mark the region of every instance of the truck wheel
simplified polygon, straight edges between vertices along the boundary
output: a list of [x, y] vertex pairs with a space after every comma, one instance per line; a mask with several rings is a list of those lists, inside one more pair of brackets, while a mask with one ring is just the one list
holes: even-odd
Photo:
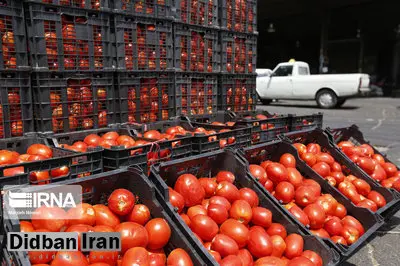
[[328, 109], [333, 108], [337, 105], [338, 100], [336, 95], [333, 91], [329, 90], [322, 90], [317, 94], [316, 101], [319, 107], [324, 109]]
[[346, 101], [346, 99], [339, 99], [337, 102], [336, 107], [341, 107]]

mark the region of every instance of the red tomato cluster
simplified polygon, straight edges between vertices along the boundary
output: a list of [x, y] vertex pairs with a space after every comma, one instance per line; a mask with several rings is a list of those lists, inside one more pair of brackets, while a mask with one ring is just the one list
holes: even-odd
[[[92, 87], [92, 82], [90, 79], [78, 80], [71, 79], [68, 81], [67, 94], [67, 102], [62, 100], [62, 90], [50, 90], [50, 101], [52, 109], [52, 117], [53, 131], [56, 132], [64, 131], [64, 122], [68, 117], [68, 131], [73, 131], [79, 129], [92, 129], [96, 120], [97, 120], [98, 127], [105, 127], [108, 125], [107, 116], [107, 90], [103, 87]], [[63, 109], [66, 104], [67, 106], [67, 114]], [[96, 105], [97, 107], [97, 113], [96, 110]]]
[[[247, 49], [246, 44], [246, 38], [240, 38], [236, 37], [233, 41], [227, 42], [226, 52], [227, 54], [226, 71], [229, 73], [245, 73], [247, 68], [247, 73], [253, 73], [253, 54], [257, 53], [251, 49]], [[245, 65], [248, 61], [247, 66]]]
[[[134, 31], [127, 27], [124, 32], [125, 56], [125, 61], [126, 69], [131, 70], [135, 70], [137, 65], [138, 70], [156, 70], [157, 66], [156, 63], [159, 59], [159, 69], [164, 71], [167, 67], [167, 33], [159, 30], [156, 25], [146, 25], [136, 24], [137, 29]], [[154, 37], [155, 33], [159, 39], [159, 43], [156, 45], [152, 44], [153, 39], [148, 41], [147, 39], [148, 35]], [[159, 54], [157, 58], [157, 53]]]
[[[254, 15], [252, 7], [251, 9], [252, 2], [251, 0], [249, 4], [247, 0], [233, 0], [231, 1], [227, 1], [227, 28], [230, 30], [234, 30], [240, 32], [253, 32], [253, 25]], [[246, 27], [247, 24], [247, 29]]]
[[379, 154], [375, 154], [374, 150], [371, 146], [367, 144], [363, 144], [358, 146], [349, 141], [343, 141], [338, 143], [338, 147], [355, 163], [361, 168], [375, 180], [377, 181], [383, 186], [387, 188], [393, 188], [400, 191], [400, 171], [397, 166], [389, 162], [386, 162], [384, 157]]
[[16, 55], [15, 44], [13, 26], [13, 18], [10, 16], [1, 16], [0, 19], [0, 37], [2, 41], [2, 47], [3, 61], [5, 69], [15, 69], [16, 67]]
[[[122, 10], [127, 10], [131, 9], [130, 7], [133, 3], [134, 2], [134, 6], [133, 6], [136, 13], [141, 13], [149, 15], [154, 13], [154, 7], [155, 7], [154, 3], [155, 1], [154, 0], [150, 0], [150, 1], [122, 1]], [[156, 3], [159, 6], [165, 6], [165, 0], [157, 0]]]
[[315, 181], [311, 179], [305, 179], [296, 168], [296, 161], [293, 155], [287, 153], [282, 155], [279, 162], [264, 161], [259, 165], [250, 165], [250, 172], [260, 183], [264, 184], [265, 189], [272, 193], [276, 199], [285, 204], [285, 208], [305, 226], [310, 226], [312, 233], [323, 238], [330, 238], [336, 243], [340, 243], [346, 245], [350, 245], [357, 241], [358, 239], [365, 231], [362, 225], [358, 220], [351, 216], [347, 215], [347, 210], [342, 204], [338, 203], [332, 195], [328, 194], [322, 194], [320, 185]]
[[[37, 161], [49, 159], [53, 157], [53, 153], [52, 149], [42, 144], [33, 144], [29, 146], [25, 154], [20, 154], [14, 151], [4, 150], [0, 150], [0, 167], [5, 166], [27, 162]], [[35, 182], [40, 185], [49, 183], [49, 179], [52, 177], [53, 178], [65, 176], [69, 174], [69, 169], [66, 165], [49, 171], [41, 171], [33, 172], [29, 173], [29, 177], [31, 182]], [[4, 176], [9, 176], [7, 177], [23, 174], [24, 172], [24, 168], [25, 167], [21, 166], [16, 167], [4, 169]]]
[[[206, 26], [213, 26], [214, 21], [215, 19], [213, 14], [214, 6], [213, 0], [207, 0], [208, 4], [202, 3], [201, 4], [197, 1], [181, 0], [180, 6], [181, 10], [181, 18], [182, 22], [190, 24]], [[208, 21], [208, 25], [206, 25], [205, 17]], [[188, 15], [189, 17], [191, 19], [188, 19]], [[207, 18], [206, 15], [206, 11], [207, 13]], [[190, 7], [189, 3], [191, 3]]]
[[308, 264], [303, 265], [323, 265], [322, 258], [315, 252], [309, 250], [303, 251], [304, 241], [301, 235], [295, 234], [288, 235], [284, 226], [278, 223], [273, 223], [271, 210], [259, 206], [259, 197], [253, 190], [245, 187], [240, 189], [234, 185], [235, 179], [234, 174], [228, 171], [221, 171], [213, 178], [198, 178], [190, 174], [184, 174], [178, 177], [173, 189], [169, 186], [169, 199], [172, 205], [176, 208], [184, 222], [190, 227], [194, 234], [220, 265], [287, 265], [299, 265], [295, 263], [301, 261]]
[[[128, 100], [128, 122], [132, 123], [136, 122], [136, 116], [137, 110], [140, 114], [140, 122], [142, 123], [155, 122], [161, 120], [169, 120], [169, 107], [168, 84], [164, 83], [160, 84], [158, 79], [156, 78], [147, 79], [143, 78], [140, 82], [139, 95], [136, 94], [137, 88], [135, 87], [129, 87], [127, 96]], [[161, 97], [161, 107], [159, 107], [159, 100]], [[159, 111], [161, 108], [161, 117], [159, 117]], [[136, 104], [139, 103], [139, 106]]]
[[202, 79], [193, 79], [189, 82], [181, 85], [181, 89], [182, 97], [181, 101], [182, 111], [182, 115], [194, 115], [213, 114], [213, 99], [216, 94], [213, 90], [213, 84], [206, 84], [206, 80]]
[[[255, 85], [246, 84], [246, 80], [239, 79], [235, 79], [225, 86], [224, 90], [226, 90], [226, 101], [227, 109], [235, 112], [244, 111], [251, 111], [254, 103], [250, 93], [255, 89]], [[247, 105], [247, 110], [245, 109]]]
[[186, 261], [187, 265], [193, 265], [189, 255], [182, 249], [178, 248], [174, 250], [167, 256], [164, 250], [170, 239], [171, 229], [167, 221], [161, 218], [151, 218], [151, 213], [148, 207], [142, 204], [135, 204], [138, 199], [129, 190], [123, 189], [115, 189], [108, 198], [108, 207], [102, 204], [92, 205], [83, 203], [65, 212], [62, 208], [42, 206], [36, 209], [32, 216], [31, 222], [21, 221], [21, 232], [78, 232], [78, 240], [82, 232], [119, 232], [121, 236], [121, 252], [115, 251], [91, 251], [85, 254], [80, 251], [65, 252], [41, 251], [29, 252], [30, 263], [55, 266], [112, 265], [120, 265], [124, 266], [133, 265], [180, 265], [177, 261]]
[[[301, 158], [316, 172], [325, 179], [333, 186], [337, 187], [341, 193], [352, 201], [356, 205], [360, 207], [367, 208], [374, 212], [386, 205], [386, 199], [379, 193], [371, 189], [370, 185], [364, 180], [356, 177], [350, 174], [346, 176], [344, 170], [345, 168], [335, 161], [333, 157], [329, 153], [321, 152], [321, 147], [317, 144], [311, 143], [306, 146], [300, 143], [296, 143], [295, 146], [298, 151]], [[363, 165], [371, 163], [372, 165], [372, 159], [366, 158], [357, 161], [362, 162]], [[367, 160], [371, 160], [371, 162], [366, 162]]]
[[[57, 1], [51, 0], [42, 0], [43, 3], [50, 3], [56, 2], [61, 5], [67, 6], [71, 6], [75, 7], [84, 8], [86, 7], [86, 0], [61, 0]], [[90, 1], [91, 5], [90, 8], [93, 9], [98, 10], [101, 8], [100, 1], [101, 0], [92, 0]]]
[[[180, 61], [181, 59], [180, 67], [182, 71], [189, 71], [206, 72], [210, 73], [213, 72], [213, 68], [212, 63], [215, 59], [213, 57], [213, 39], [205, 39], [204, 35], [199, 33], [195, 31], [191, 31], [191, 36], [180, 36], [180, 43], [181, 52]], [[191, 52], [189, 56], [188, 52], [189, 46]], [[207, 60], [208, 64], [205, 65]], [[207, 50], [205, 49], [207, 45]]]
[[[4, 130], [4, 121], [11, 122], [11, 136], [22, 136], [23, 134], [23, 128], [21, 104], [20, 93], [19, 95], [20, 89], [18, 88], [9, 88], [8, 91], [8, 104], [4, 103], [0, 104], [0, 138], [4, 138], [5, 137]], [[9, 119], [3, 119], [3, 105], [1, 104], [5, 104], [8, 105], [9, 111]]]

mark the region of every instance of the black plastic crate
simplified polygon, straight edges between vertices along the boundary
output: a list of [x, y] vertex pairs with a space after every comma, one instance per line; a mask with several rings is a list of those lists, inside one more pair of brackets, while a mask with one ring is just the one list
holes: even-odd
[[112, 0], [24, 0], [27, 2], [33, 2], [47, 4], [57, 5], [62, 6], [66, 6], [75, 8], [79, 8], [95, 10], [100, 11], [111, 11], [112, 7], [112, 5], [111, 1], [114, 1]]
[[174, 23], [174, 66], [177, 71], [207, 73], [215, 73], [220, 72], [220, 59], [219, 50], [218, 31], [215, 29], [198, 26], [187, 25], [179, 23]]
[[114, 12], [119, 13], [136, 16], [143, 17], [163, 18], [167, 18], [171, 17], [171, 10], [172, 0], [112, 0], [114, 5]]
[[256, 70], [257, 54], [257, 35], [236, 33], [224, 31], [221, 31], [221, 61], [222, 59], [221, 68], [221, 73], [240, 74], [254, 74]]
[[226, 30], [239, 32], [250, 33], [257, 33], [257, 0], [225, 0], [219, 2], [220, 14], [220, 22], [221, 28]]
[[[164, 248], [167, 255], [175, 248], [183, 248], [190, 256], [194, 265], [209, 265], [211, 255], [205, 250], [197, 246], [192, 244], [192, 239], [187, 238], [176, 223], [163, 208], [161, 203], [156, 197], [156, 189], [149, 181], [147, 177], [143, 173], [133, 168], [127, 170], [118, 170], [80, 179], [78, 180], [63, 182], [59, 185], [78, 185], [82, 186], [82, 201], [91, 204], [107, 204], [108, 196], [116, 189], [122, 188], [127, 189], [139, 198], [139, 203], [146, 205], [150, 210], [152, 218], [162, 218], [166, 220], [171, 229], [171, 236], [169, 242]], [[5, 258], [6, 262], [12, 265], [25, 266], [30, 265], [27, 252], [7, 252]], [[18, 217], [5, 215], [5, 226], [1, 230], [5, 235], [9, 232], [20, 232], [20, 226]], [[33, 191], [40, 191], [40, 187], [35, 187]], [[2, 251], [6, 251], [5, 246]]]
[[34, 132], [32, 104], [31, 81], [29, 72], [13, 71], [1, 71], [0, 74], [0, 139], [21, 136], [30, 132]]
[[217, 28], [219, 27], [218, 16], [218, 1], [222, 0], [172, 0], [173, 4], [172, 9], [174, 11], [173, 14], [176, 20], [182, 23], [201, 26]]
[[162, 163], [151, 168], [150, 180], [155, 184], [164, 207], [178, 224], [183, 232], [187, 235], [192, 236], [193, 234], [174, 209], [169, 201], [169, 197], [168, 186], [173, 188], [177, 179], [181, 174], [190, 173], [198, 177], [213, 177], [220, 171], [231, 171], [235, 176], [235, 184], [238, 188], [247, 187], [253, 190], [257, 193], [260, 202], [259, 206], [269, 209], [273, 215], [273, 221], [280, 223], [285, 227], [288, 233], [296, 233], [302, 235], [304, 239], [304, 249], [312, 250], [318, 253], [322, 258], [325, 265], [336, 265], [339, 261], [339, 255], [318, 238], [309, 234], [304, 233], [295, 222], [288, 218], [287, 213], [265, 194], [256, 183], [253, 177], [251, 177], [245, 163], [230, 150], [221, 150], [170, 162]]
[[87, 73], [79, 74], [64, 72], [34, 72], [32, 75], [32, 81], [34, 116], [36, 131], [44, 133], [51, 133], [72, 132], [76, 130], [103, 128], [109, 125], [117, 123], [115, 112], [116, 93], [114, 87], [114, 73], [110, 72]]
[[0, 71], [11, 69], [14, 70], [29, 70], [30, 66], [28, 61], [28, 57], [26, 37], [24, 14], [22, 1], [8, 0], [2, 0], [0, 3]]
[[[72, 179], [94, 174], [100, 173], [103, 171], [102, 148], [97, 148], [91, 149], [84, 153], [78, 153], [57, 148], [52, 148], [53, 153], [53, 157], [49, 159], [40, 161], [25, 162], [16, 164], [0, 166], [0, 187], [7, 185], [41, 184], [58, 182], [68, 179]], [[25, 154], [29, 146], [37, 143], [42, 144], [46, 144], [45, 140], [35, 136], [31, 136], [29, 137], [19, 137], [8, 139], [0, 140], [0, 150], [4, 149], [17, 152], [20, 154]], [[68, 174], [61, 176], [53, 177], [51, 171], [66, 165], [69, 169]], [[34, 172], [49, 172], [46, 174], [42, 174], [40, 181], [35, 180]], [[10, 172], [14, 170], [19, 174], [12, 176]]]
[[117, 69], [121, 70], [134, 71], [160, 71], [173, 70], [173, 46], [172, 21], [160, 18], [158, 19], [134, 17], [124, 15], [114, 14], [116, 37]]
[[[331, 144], [327, 136], [321, 128], [315, 128], [317, 129], [312, 129], [295, 132], [287, 133], [282, 137], [293, 143], [302, 143], [306, 145], [309, 143], [318, 143], [321, 147], [321, 151], [328, 152], [340, 165], [344, 165], [347, 170], [353, 175], [367, 182], [371, 186], [371, 190], [374, 190], [380, 193], [385, 199], [387, 203], [384, 207], [378, 209], [376, 213], [381, 215], [386, 219], [391, 218], [400, 207], [400, 194], [392, 189], [387, 189], [383, 187], [378, 183], [372, 179], [363, 171], [351, 161], [343, 154], [342, 154], [338, 148]], [[339, 193], [339, 190], [335, 188]], [[324, 182], [328, 183], [327, 181]]]
[[193, 116], [208, 114], [212, 114], [217, 112], [218, 80], [218, 76], [215, 74], [184, 73], [183, 73], [176, 72], [175, 77], [175, 89], [176, 111], [176, 115], [180, 115], [192, 117]]
[[316, 114], [300, 116], [295, 115], [291, 115], [290, 131], [296, 131], [308, 129], [317, 127], [322, 128], [323, 124], [323, 113], [316, 113]]
[[[344, 246], [339, 244], [335, 244], [329, 239], [322, 239], [327, 243], [338, 251], [341, 256], [341, 262], [351, 256], [384, 224], [384, 220], [379, 214], [373, 213], [368, 209], [357, 207], [345, 197], [335, 188], [331, 186], [321, 177], [317, 174], [306, 164], [300, 159], [297, 151], [290, 143], [278, 140], [262, 144], [246, 148], [238, 154], [249, 164], [259, 164], [263, 161], [267, 160], [271, 160], [278, 163], [280, 158], [284, 153], [290, 153], [296, 158], [296, 168], [302, 175], [319, 183], [323, 194], [331, 194], [337, 201], [345, 206], [347, 210], [347, 215], [351, 215], [360, 221], [366, 231], [355, 243], [350, 246]], [[285, 214], [291, 218], [306, 234], [312, 234], [307, 227], [302, 224], [264, 188], [262, 184], [257, 181], [253, 178], [263, 192], [276, 204], [280, 205]]]
[[116, 72], [117, 79], [117, 89], [118, 95], [116, 103], [116, 113], [119, 117], [117, 118], [119, 123], [136, 123], [134, 122], [145, 123], [166, 120], [175, 115], [175, 97], [174, 72]]
[[219, 89], [218, 110], [226, 111], [225, 110], [236, 112], [247, 111], [254, 111], [256, 107], [257, 102], [256, 81], [256, 75], [252, 75], [238, 74], [235, 75], [231, 74], [220, 74]]
[[100, 12], [61, 6], [47, 5], [32, 3], [28, 3], [26, 10], [26, 20], [31, 64], [33, 69], [39, 71], [69, 71], [73, 72], [80, 71], [110, 71], [115, 69], [115, 51], [113, 51], [113, 46], [115, 37], [111, 31], [111, 14], [104, 12]]

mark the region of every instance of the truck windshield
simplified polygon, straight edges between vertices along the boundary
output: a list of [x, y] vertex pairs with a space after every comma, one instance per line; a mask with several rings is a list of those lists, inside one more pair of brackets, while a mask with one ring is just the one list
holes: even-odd
[[286, 76], [290, 76], [292, 75], [293, 67], [294, 66], [281, 66], [274, 72], [274, 76], [278, 76], [281, 77]]

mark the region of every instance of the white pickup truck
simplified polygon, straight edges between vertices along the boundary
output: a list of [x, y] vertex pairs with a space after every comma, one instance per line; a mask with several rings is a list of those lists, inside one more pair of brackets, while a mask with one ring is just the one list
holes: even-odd
[[269, 104], [273, 99], [278, 100], [282, 99], [303, 100], [315, 100], [320, 108], [330, 108], [339, 107], [343, 105], [346, 99], [360, 95], [364, 95], [370, 92], [369, 86], [370, 80], [368, 74], [336, 74], [310, 75], [309, 66], [306, 62], [297, 62], [280, 63], [274, 70], [264, 69], [257, 69], [257, 92], [260, 99], [263, 104]]

